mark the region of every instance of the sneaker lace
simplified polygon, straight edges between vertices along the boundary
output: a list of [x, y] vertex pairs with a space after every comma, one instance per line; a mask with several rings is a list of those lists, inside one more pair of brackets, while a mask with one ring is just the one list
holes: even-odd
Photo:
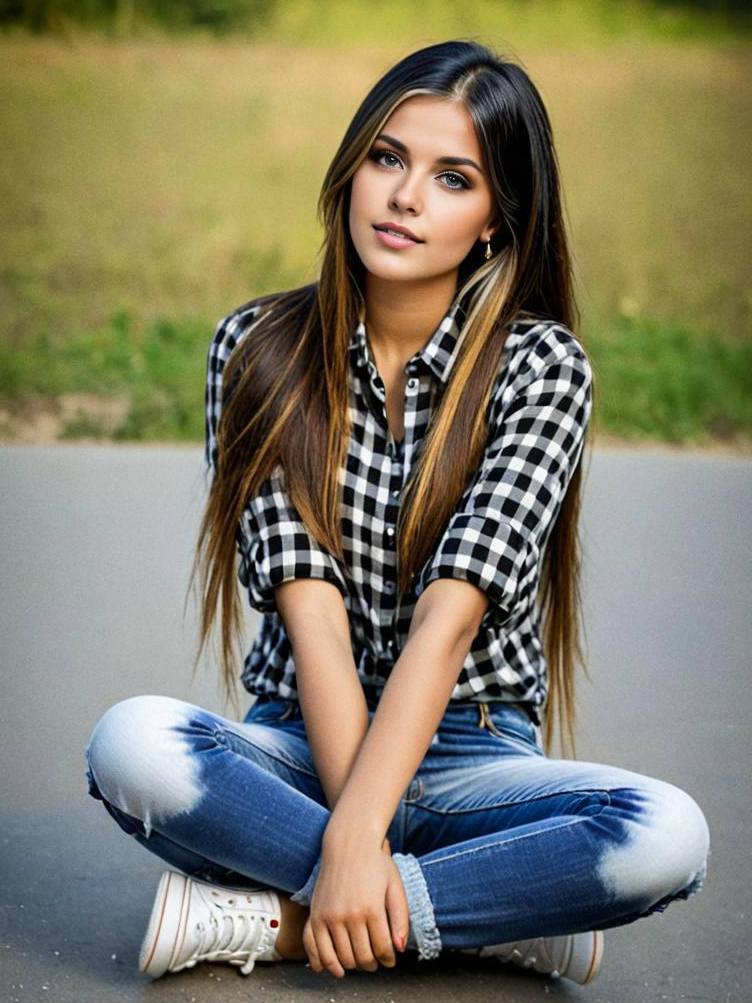
[[559, 975], [547, 945], [546, 938], [541, 937], [525, 942], [521, 942], [516, 945], [516, 954], [520, 956], [515, 958], [523, 967], [532, 967], [537, 971], [550, 974], [555, 977]]
[[196, 955], [196, 961], [228, 961], [233, 964], [241, 965], [241, 972], [245, 975], [252, 971], [257, 957], [265, 951], [270, 944], [264, 943], [264, 933], [268, 933], [262, 916], [250, 914], [244, 911], [222, 913], [220, 920], [212, 912], [208, 924], [200, 921], [196, 924], [199, 940]]
[[520, 956], [519, 960], [526, 968], [538, 962], [538, 958], [543, 942], [541, 938], [537, 938], [526, 942], [518, 943], [516, 950]]
[[545, 938], [542, 937], [499, 945], [482, 947], [478, 953], [482, 956], [489, 955], [494, 955], [505, 961], [510, 961], [526, 968], [532, 967], [537, 971], [544, 973], [550, 973], [554, 978], [560, 974], [555, 966]]

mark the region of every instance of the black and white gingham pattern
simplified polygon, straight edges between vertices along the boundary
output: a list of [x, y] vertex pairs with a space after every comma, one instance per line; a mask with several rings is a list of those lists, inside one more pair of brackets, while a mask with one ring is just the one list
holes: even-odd
[[[485, 590], [490, 602], [450, 698], [456, 700], [525, 702], [536, 723], [547, 694], [546, 666], [535, 607], [542, 554], [571, 475], [580, 459], [591, 408], [592, 373], [584, 350], [572, 332], [561, 324], [521, 317], [510, 329], [490, 405], [491, 425], [484, 457], [411, 592], [396, 602], [396, 526], [401, 494], [428, 427], [439, 387], [446, 382], [461, 345], [461, 313], [455, 303], [425, 346], [408, 361], [403, 440], [395, 444], [388, 427], [384, 386], [370, 352], [362, 320], [350, 341], [350, 412], [353, 428], [345, 467], [340, 470], [343, 498], [342, 525], [345, 560], [344, 566], [310, 536], [286, 495], [282, 468], [278, 467], [246, 507], [238, 529], [239, 575], [252, 607], [265, 615], [243, 666], [242, 681], [248, 691], [296, 697], [295, 674], [289, 641], [274, 602], [273, 588], [293, 578], [318, 578], [330, 581], [340, 590], [347, 608], [359, 676], [366, 689], [380, 691], [406, 639], [417, 598], [437, 578], [461, 578]], [[253, 300], [219, 321], [208, 353], [206, 399], [206, 461], [211, 473], [216, 462], [216, 433], [221, 407], [223, 367], [237, 343], [251, 332], [261, 309]]]

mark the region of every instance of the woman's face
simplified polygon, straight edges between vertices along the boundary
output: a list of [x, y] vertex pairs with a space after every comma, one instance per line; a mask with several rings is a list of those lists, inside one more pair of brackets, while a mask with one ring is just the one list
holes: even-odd
[[[352, 177], [349, 217], [350, 236], [366, 271], [383, 279], [410, 280], [433, 278], [456, 270], [478, 239], [485, 242], [497, 228], [491, 222], [496, 212], [481, 150], [469, 113], [463, 104], [428, 95], [417, 95], [404, 101], [389, 117], [367, 155]], [[421, 241], [398, 246], [374, 227], [392, 223], [406, 227]], [[439, 163], [441, 158], [460, 158], [474, 163]]]

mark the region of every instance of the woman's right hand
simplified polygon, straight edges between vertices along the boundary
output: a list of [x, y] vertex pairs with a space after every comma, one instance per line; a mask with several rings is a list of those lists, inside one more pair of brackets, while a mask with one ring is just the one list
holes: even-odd
[[[342, 845], [332, 846], [322, 857], [322, 866], [314, 890], [309, 915], [303, 933], [303, 942], [312, 970], [318, 972], [326, 970], [336, 977], [343, 977], [346, 969], [358, 968], [376, 972], [380, 963], [392, 968], [396, 961], [394, 949], [403, 951], [406, 946], [409, 924], [406, 896], [399, 873], [392, 858], [388, 839], [384, 838], [376, 854], [369, 859], [367, 840], [353, 839]], [[388, 858], [380, 864], [376, 861], [382, 853]]]

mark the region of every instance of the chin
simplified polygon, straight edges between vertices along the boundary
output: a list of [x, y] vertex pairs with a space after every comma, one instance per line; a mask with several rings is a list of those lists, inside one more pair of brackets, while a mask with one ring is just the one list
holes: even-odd
[[383, 281], [393, 281], [402, 282], [430, 278], [431, 276], [424, 273], [419, 273], [413, 268], [407, 265], [400, 267], [386, 267], [382, 264], [374, 263], [372, 264], [367, 261], [363, 262], [365, 270], [371, 275]]

